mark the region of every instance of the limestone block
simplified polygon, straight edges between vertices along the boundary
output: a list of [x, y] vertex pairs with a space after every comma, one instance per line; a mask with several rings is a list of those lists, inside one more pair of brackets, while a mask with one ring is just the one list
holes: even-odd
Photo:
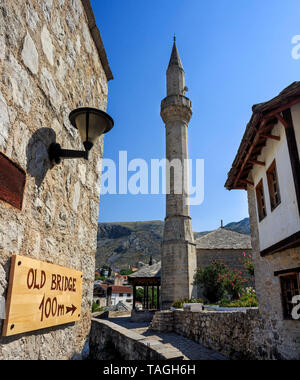
[[60, 46], [63, 46], [65, 39], [66, 34], [63, 23], [60, 17], [56, 17], [56, 18], [53, 24], [52, 25], [52, 29], [56, 38], [56, 39]]
[[74, 191], [72, 203], [72, 207], [75, 212], [76, 210], [77, 212], [80, 199], [81, 191], [81, 187], [79, 182], [76, 182], [74, 186]]
[[67, 52], [67, 62], [72, 69], [74, 69], [76, 58], [76, 53], [74, 47], [74, 45], [71, 39], [68, 39], [67, 42], [66, 46]]
[[60, 106], [62, 101], [62, 95], [59, 91], [51, 74], [48, 70], [47, 68], [42, 68], [42, 71], [40, 79], [42, 87], [45, 92], [50, 98], [51, 104], [53, 105], [55, 109], [59, 109]]
[[69, 28], [71, 33], [74, 33], [76, 27], [75, 24], [74, 20], [70, 12], [68, 10], [66, 17], [66, 21], [67, 25]]
[[85, 185], [86, 181], [86, 169], [87, 169], [85, 164], [78, 164], [78, 176], [82, 184]]
[[40, 22], [39, 17], [37, 13], [34, 9], [30, 3], [31, 2], [26, 2], [26, 22], [30, 29], [31, 29], [34, 31], [35, 31], [39, 22]]
[[[0, 286], [4, 288], [6, 287], [7, 283], [6, 277], [6, 273], [1, 264], [0, 267]], [[1, 293], [0, 295], [1, 297]]]
[[21, 20], [22, 18], [20, 13], [21, 11], [21, 7], [12, 7], [8, 10], [6, 9], [8, 4], [4, 4], [4, 1], [1, 1], [0, 18], [0, 35], [5, 35], [7, 47], [8, 46], [16, 52], [15, 48], [19, 50], [20, 44], [24, 37], [23, 26]]
[[8, 138], [9, 131], [11, 127], [9, 117], [8, 109], [7, 104], [3, 96], [0, 91], [0, 149], [3, 150], [5, 149], [7, 140]]
[[71, 0], [72, 6], [74, 12], [75, 18], [76, 23], [78, 23], [79, 19], [83, 12], [83, 10], [82, 5], [80, 0]]
[[73, 137], [73, 139], [78, 139], [78, 132], [71, 124], [69, 120], [69, 115], [71, 111], [71, 109], [65, 104], [62, 105], [63, 124], [63, 125], [71, 137]]
[[5, 39], [4, 36], [0, 35], [0, 60], [4, 60], [6, 51]]
[[12, 98], [15, 104], [21, 108], [27, 114], [31, 111], [33, 92], [33, 85], [26, 71], [20, 65], [11, 53], [10, 53], [8, 57], [8, 61], [4, 67], [4, 80], [8, 86], [8, 93]]
[[41, 34], [41, 40], [43, 51], [47, 58], [49, 63], [53, 66], [54, 62], [54, 48], [52, 42], [51, 36], [46, 26], [44, 24]]
[[27, 253], [31, 256], [36, 257], [34, 258], [39, 258], [40, 249], [41, 241], [40, 233], [36, 231], [32, 230], [29, 233], [29, 238], [27, 241]]
[[29, 136], [30, 136], [28, 128], [23, 122], [20, 122], [18, 128], [17, 127], [13, 136], [13, 160], [17, 163], [25, 170], [26, 170], [27, 166], [27, 145], [29, 141]]
[[40, 2], [40, 6], [44, 15], [44, 16], [48, 23], [51, 21], [51, 13], [53, 4], [53, 0], [43, 0]]
[[24, 226], [20, 222], [12, 220], [6, 220], [1, 222], [0, 233], [0, 249], [10, 254], [14, 253], [17, 254], [20, 250], [23, 242], [24, 236]]
[[67, 66], [63, 58], [61, 56], [58, 58], [57, 71], [57, 77], [61, 85], [64, 86], [65, 78], [67, 71]]
[[85, 46], [87, 52], [90, 53], [92, 52], [92, 44], [90, 32], [86, 24], [84, 24], [83, 29], [83, 35]]
[[46, 228], [51, 228], [53, 224], [55, 212], [56, 210], [56, 201], [52, 192], [48, 191], [47, 190], [45, 201], [45, 217], [44, 221], [45, 221]]
[[98, 219], [99, 211], [99, 207], [98, 203], [91, 199], [90, 202], [90, 219], [93, 224], [97, 223]]
[[79, 34], [76, 39], [76, 50], [78, 54], [79, 55], [81, 51], [81, 42]]

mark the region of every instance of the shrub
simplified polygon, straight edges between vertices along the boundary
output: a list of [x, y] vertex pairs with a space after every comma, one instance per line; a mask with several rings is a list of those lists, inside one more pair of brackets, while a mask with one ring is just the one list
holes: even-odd
[[208, 299], [210, 303], [218, 302], [225, 294], [225, 289], [224, 284], [220, 281], [218, 281], [219, 277], [224, 274], [228, 272], [228, 268], [226, 266], [223, 261], [219, 260], [220, 261], [215, 261], [209, 266], [205, 268], [198, 268], [194, 277], [194, 285], [204, 285], [204, 296]]
[[243, 257], [241, 261], [243, 264], [246, 270], [249, 274], [250, 276], [254, 276], [254, 266], [253, 262], [252, 255], [248, 254], [247, 256], [245, 252], [243, 252]]
[[225, 289], [231, 297], [231, 298], [235, 299], [239, 299], [242, 293], [243, 287], [243, 286], [247, 281], [247, 279], [244, 279], [241, 272], [236, 270], [230, 271], [232, 270], [229, 270], [225, 273], [220, 274], [217, 281], [223, 285]]
[[243, 290], [241, 298], [238, 300], [232, 301], [227, 299], [223, 299], [219, 302], [219, 306], [224, 307], [258, 307], [258, 302], [255, 291], [253, 288], [247, 288]]
[[92, 313], [95, 313], [100, 312], [104, 310], [104, 308], [99, 306], [96, 302], [93, 302], [92, 307]]

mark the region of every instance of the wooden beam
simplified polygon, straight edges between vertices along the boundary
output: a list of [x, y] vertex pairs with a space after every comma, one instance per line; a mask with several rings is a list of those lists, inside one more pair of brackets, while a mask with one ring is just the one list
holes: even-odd
[[270, 135], [259, 135], [262, 137], [268, 139], [272, 139], [276, 141], [280, 141], [280, 136]]
[[297, 104], [300, 103], [300, 98], [298, 95], [298, 97], [294, 99], [288, 103], [281, 107], [277, 108], [275, 109], [277, 110], [272, 111], [266, 115], [265, 116], [266, 119], [269, 119], [273, 117], [277, 117], [277, 115]]
[[276, 117], [280, 123], [285, 127], [283, 128], [288, 128], [289, 125], [288, 124], [286, 120], [284, 120], [284, 119], [280, 114], [276, 114]]
[[240, 182], [251, 186], [254, 186], [254, 183], [252, 181], [246, 180], [240, 180]]
[[265, 162], [256, 160], [249, 160], [250, 163], [254, 165], [265, 166]]
[[252, 144], [249, 149], [248, 153], [247, 154], [236, 178], [234, 184], [233, 188], [235, 188], [236, 187], [242, 173], [245, 167], [247, 162], [251, 156], [253, 150], [256, 144], [259, 141], [260, 135], [258, 134], [257, 133]]
[[[267, 122], [278, 115], [288, 109], [294, 105], [300, 103], [300, 97], [298, 97], [283, 106], [278, 108], [274, 111], [270, 112], [267, 114], [260, 120], [259, 125], [256, 129], [255, 127], [257, 133], [253, 141], [245, 158], [241, 158], [238, 163], [237, 166], [239, 165], [242, 160], [243, 160], [241, 167], [237, 175], [232, 188], [236, 188], [238, 182], [247, 162], [251, 156], [252, 152], [258, 141], [260, 137], [263, 137], [267, 139], [274, 139], [272, 140], [280, 141], [280, 137], [279, 136], [267, 135], [259, 134], [260, 131], [263, 132], [267, 125]], [[284, 121], [284, 116], [283, 119]]]

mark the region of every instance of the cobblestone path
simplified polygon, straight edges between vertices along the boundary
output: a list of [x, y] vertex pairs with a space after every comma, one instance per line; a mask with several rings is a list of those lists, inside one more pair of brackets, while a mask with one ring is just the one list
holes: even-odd
[[149, 341], [158, 341], [163, 344], [167, 347], [171, 347], [176, 350], [180, 352], [184, 360], [229, 360], [221, 354], [213, 350], [207, 348], [189, 339], [174, 333], [161, 333], [149, 330], [149, 323], [141, 323], [131, 322], [129, 318], [123, 317], [121, 318], [111, 318], [108, 320], [114, 323], [127, 329], [149, 338]]

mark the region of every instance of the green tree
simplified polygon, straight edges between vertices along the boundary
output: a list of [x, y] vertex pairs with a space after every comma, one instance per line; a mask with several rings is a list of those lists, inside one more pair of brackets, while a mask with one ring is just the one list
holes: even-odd
[[[158, 289], [154, 288], [154, 299], [152, 296], [152, 288], [150, 287], [149, 286], [148, 291], [149, 305], [155, 308], [156, 308], [157, 304], [157, 290]], [[140, 287], [136, 289], [136, 300], [140, 302], [143, 302], [144, 296], [144, 289]]]
[[120, 275], [129, 275], [133, 273], [134, 272], [130, 269], [124, 269], [120, 271]]
[[104, 308], [99, 306], [96, 302], [93, 302], [92, 307], [92, 313], [95, 313], [103, 311]]
[[100, 280], [101, 281], [105, 281], [106, 279], [106, 277], [105, 276], [101, 276], [98, 274], [96, 274], [95, 277], [95, 281]]

